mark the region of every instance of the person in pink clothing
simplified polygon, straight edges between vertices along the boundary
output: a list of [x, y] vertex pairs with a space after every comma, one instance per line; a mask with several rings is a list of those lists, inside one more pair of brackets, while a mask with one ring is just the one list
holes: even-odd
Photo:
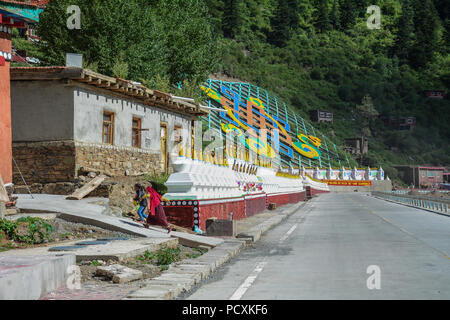
[[149, 183], [150, 185], [146, 188], [148, 199], [148, 206], [147, 213], [148, 211], [147, 223], [143, 225], [147, 228], [151, 225], [156, 225], [166, 227], [169, 233], [173, 230], [168, 223], [164, 210], [163, 206], [161, 205], [162, 199], [161, 195], [158, 194], [153, 188], [152, 182], [150, 180]]

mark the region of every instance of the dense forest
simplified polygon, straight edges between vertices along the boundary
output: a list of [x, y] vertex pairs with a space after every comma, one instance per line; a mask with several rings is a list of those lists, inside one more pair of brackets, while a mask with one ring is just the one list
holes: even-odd
[[[391, 178], [397, 177], [393, 164], [417, 164], [450, 165], [449, 96], [444, 99], [426, 99], [425, 90], [444, 90], [449, 94], [450, 80], [450, 2], [446, 0], [164, 0], [52, 0], [41, 17], [38, 31], [43, 40], [36, 48], [15, 39], [15, 46], [23, 45], [45, 64], [63, 64], [66, 51], [84, 53], [86, 66], [103, 73], [141, 81], [150, 86], [201, 98], [198, 85], [210, 76], [237, 79], [263, 87], [284, 100], [301, 115], [309, 119], [309, 110], [322, 109], [334, 112], [334, 124], [317, 124], [319, 129], [341, 146], [345, 138], [366, 136], [369, 140], [369, 154], [363, 159], [359, 159], [364, 165], [383, 166]], [[416, 117], [417, 125], [413, 130], [402, 131], [387, 127], [380, 118], [389, 116], [398, 117]], [[67, 29], [67, 7], [75, 4], [81, 7], [81, 30]], [[368, 28], [367, 21], [371, 14], [367, 9], [372, 4], [381, 8], [381, 29]]]

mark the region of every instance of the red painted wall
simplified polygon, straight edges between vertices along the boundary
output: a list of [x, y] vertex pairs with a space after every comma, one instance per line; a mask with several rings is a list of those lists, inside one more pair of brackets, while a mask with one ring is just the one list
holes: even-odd
[[245, 197], [245, 217], [250, 217], [259, 213], [260, 213], [266, 209], [267, 205], [267, 197], [265, 194], [260, 197], [256, 198], [249, 197]]
[[[3, 179], [4, 183], [8, 183], [12, 182], [12, 142], [11, 119], [11, 110], [10, 87], [10, 63], [6, 62], [4, 66], [0, 66], [0, 173]], [[6, 52], [11, 52], [11, 43], [10, 39], [7, 39], [5, 33], [0, 33], [0, 50]]]
[[194, 226], [194, 206], [164, 206], [164, 209], [168, 222], [178, 226], [190, 229]]
[[242, 200], [233, 201], [224, 203], [202, 205], [202, 203], [200, 200], [199, 213], [199, 226], [201, 230], [206, 230], [206, 220], [215, 217], [222, 220], [229, 220], [231, 211], [233, 214], [233, 220], [239, 220], [245, 218], [245, 202], [242, 198]]
[[330, 191], [319, 190], [317, 189], [311, 188], [311, 195], [314, 195], [324, 193], [329, 193]]
[[306, 191], [303, 191], [298, 193], [282, 194], [276, 194], [268, 195], [268, 199], [267, 202], [270, 203], [274, 203], [278, 206], [277, 207], [288, 204], [292, 204], [296, 203], [300, 201], [305, 201], [306, 199]]
[[[278, 207], [289, 203], [293, 204], [306, 200], [306, 191], [296, 193], [268, 195], [263, 194], [259, 197], [255, 198], [246, 197], [229, 199], [198, 200], [198, 209], [196, 209], [196, 204], [192, 205], [181, 204], [190, 200], [182, 201], [173, 201], [172, 204], [164, 205], [164, 210], [169, 223], [191, 229], [195, 224], [195, 220], [198, 220], [198, 225], [201, 230], [206, 230], [206, 220], [214, 217], [223, 220], [230, 220], [230, 212], [233, 212], [233, 220], [240, 220], [254, 215], [260, 213], [266, 209], [268, 202], [272, 202], [277, 204]], [[316, 190], [312, 191], [315, 195]]]

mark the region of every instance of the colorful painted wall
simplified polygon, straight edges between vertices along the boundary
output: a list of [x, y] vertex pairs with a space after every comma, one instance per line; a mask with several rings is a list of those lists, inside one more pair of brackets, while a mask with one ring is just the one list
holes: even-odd
[[[210, 79], [201, 88], [209, 97], [208, 101], [209, 107], [224, 109], [223, 112], [213, 110], [208, 117], [203, 119], [209, 128], [221, 129], [224, 139], [228, 131], [234, 131], [245, 147], [267, 158], [278, 158], [281, 166], [286, 167], [317, 166], [321, 167], [349, 165], [348, 158], [342, 159], [336, 145], [329, 139], [318, 131], [308, 122], [294, 112], [283, 102], [274, 96], [270, 96], [266, 90], [248, 83], [234, 82], [228, 82]], [[244, 132], [251, 132], [246, 136]]]
[[50, 0], [30, 0], [26, 1], [8, 0], [0, 0], [0, 5], [5, 9], [12, 13], [24, 18], [29, 19], [30, 22], [39, 22], [39, 15], [44, 11], [45, 6]]

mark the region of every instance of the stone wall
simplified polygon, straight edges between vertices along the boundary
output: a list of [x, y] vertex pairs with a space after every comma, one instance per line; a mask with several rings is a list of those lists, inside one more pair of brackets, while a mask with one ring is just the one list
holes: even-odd
[[76, 142], [76, 162], [77, 170], [98, 172], [112, 177], [129, 176], [136, 176], [144, 174], [157, 174], [162, 173], [161, 166], [161, 159], [160, 154], [151, 152], [147, 150], [140, 149], [129, 147], [118, 147], [109, 145], [95, 144], [91, 144]]
[[[74, 182], [79, 175], [88, 172], [94, 172], [107, 175], [112, 177], [135, 176], [146, 174], [162, 174], [160, 155], [146, 150], [128, 147], [120, 147], [98, 144], [91, 144], [69, 141], [51, 142], [13, 143], [13, 154], [28, 185], [34, 185], [34, 189], [40, 189], [43, 193], [45, 190], [44, 185], [49, 184]], [[16, 166], [13, 173], [13, 180], [16, 185], [24, 185]], [[169, 167], [169, 173], [173, 170]], [[69, 185], [65, 189], [70, 190]]]
[[[23, 175], [26, 182], [30, 185], [35, 183], [42, 184], [61, 182], [72, 182], [75, 178], [75, 143], [72, 141], [60, 141], [58, 142], [43, 142], [21, 143], [13, 143], [13, 155]], [[18, 170], [14, 165], [13, 176], [14, 184], [22, 185], [23, 183]]]

